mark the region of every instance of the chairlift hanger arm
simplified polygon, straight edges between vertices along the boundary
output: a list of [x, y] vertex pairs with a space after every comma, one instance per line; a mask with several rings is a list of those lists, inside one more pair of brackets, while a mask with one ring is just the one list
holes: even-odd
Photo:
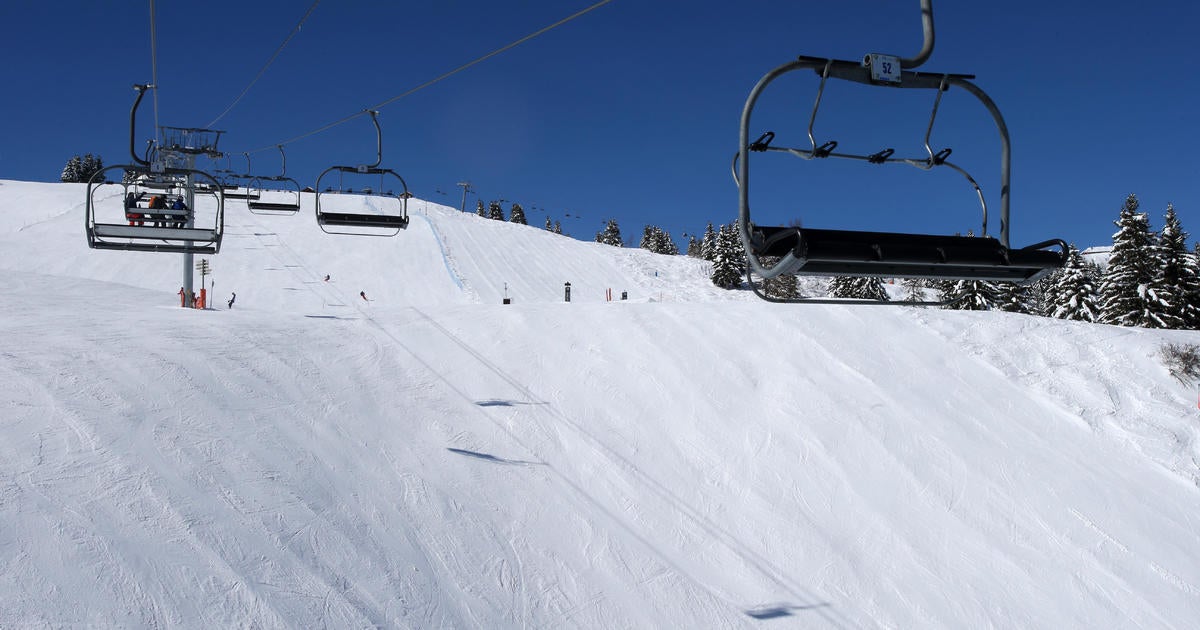
[[138, 93], [137, 97], [130, 111], [130, 153], [135, 163], [144, 166], [149, 166], [149, 161], [141, 158], [136, 154], [135, 147], [136, 113], [139, 106], [145, 94], [146, 90], [155, 87], [151, 84], [136, 84], [132, 86]]
[[935, 43], [935, 32], [933, 16], [932, 0], [921, 0], [921, 5], [923, 36], [923, 45], [920, 51], [913, 58], [900, 58], [902, 68], [914, 68], [923, 64], [931, 55], [933, 51]]
[[382, 131], [377, 116], [379, 111], [373, 110], [367, 110], [375, 127], [377, 134], [377, 158], [374, 163], [364, 166], [369, 169], [376, 169], [382, 161]]

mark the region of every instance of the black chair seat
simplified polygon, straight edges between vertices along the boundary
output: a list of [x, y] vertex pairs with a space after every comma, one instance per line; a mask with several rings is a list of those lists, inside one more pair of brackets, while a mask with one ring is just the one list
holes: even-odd
[[273, 212], [296, 212], [300, 210], [300, 205], [296, 203], [279, 203], [271, 202], [249, 201], [247, 205], [252, 210], [261, 210]]
[[[787, 273], [828, 276], [841, 275], [895, 277], [913, 277], [1025, 282], [1034, 280], [1062, 266], [1065, 261], [1066, 247], [1061, 241], [1052, 241], [1021, 249], [1008, 249], [993, 237], [971, 237], [780, 227], [756, 227], [754, 231], [756, 249], [752, 253], [760, 257], [778, 257], [788, 268]], [[1046, 250], [1052, 246], [1059, 247], [1060, 251]]]
[[318, 216], [318, 222], [322, 225], [354, 227], [404, 228], [408, 226], [409, 220], [407, 216], [321, 212]]

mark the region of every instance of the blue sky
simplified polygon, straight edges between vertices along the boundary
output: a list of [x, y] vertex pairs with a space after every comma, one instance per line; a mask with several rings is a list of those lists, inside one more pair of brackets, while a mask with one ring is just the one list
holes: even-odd
[[[591, 239], [607, 218], [617, 218], [626, 239], [636, 241], [648, 222], [677, 237], [735, 219], [737, 198], [730, 171], [743, 103], [760, 76], [800, 54], [856, 60], [869, 51], [912, 56], [922, 43], [917, 0], [813, 2], [746, 0], [737, 3], [615, 0], [591, 13], [381, 109], [385, 165], [402, 174], [416, 195], [456, 206], [462, 197], [458, 181], [471, 180], [478, 198], [522, 202], [533, 224], [551, 217], [577, 238]], [[1108, 244], [1124, 197], [1136, 192], [1156, 229], [1168, 202], [1174, 204], [1193, 240], [1200, 239], [1200, 125], [1197, 121], [1196, 53], [1189, 43], [1200, 12], [1193, 2], [1100, 3], [1080, 1], [982, 3], [937, 1], [937, 47], [921, 71], [971, 73], [1006, 117], [1013, 143], [1012, 244], [1018, 246], [1057, 236], [1082, 246]], [[379, 104], [592, 4], [591, 0], [501, 2], [324, 0], [245, 98], [214, 126], [225, 131], [220, 148], [239, 155], [232, 166], [244, 171], [243, 151], [272, 146]], [[0, 50], [8, 71], [6, 97], [0, 100], [0, 178], [53, 182], [72, 154], [99, 153], [108, 165], [127, 162], [128, 114], [135, 83], [151, 81], [149, 2], [15, 2], [0, 6]], [[814, 227], [944, 233], [979, 231], [979, 205], [958, 174], [825, 161], [819, 164], [774, 154], [754, 162], [753, 219], [765, 225], [799, 221]], [[312, 4], [311, 0], [195, 3], [157, 2], [159, 121], [164, 125], [205, 127], [236, 99]], [[855, 153], [894, 147], [898, 154], [919, 156], [934, 94], [830, 82], [815, 126], [818, 143], [831, 138]], [[996, 213], [1000, 156], [995, 127], [981, 106], [965, 92], [952, 90], [944, 96], [931, 143], [976, 176]], [[287, 145], [288, 173], [308, 186], [328, 165], [373, 162], [376, 138], [366, 116]], [[810, 73], [795, 73], [768, 88], [755, 112], [754, 131], [776, 131], [778, 144], [802, 147], [818, 79]], [[253, 172], [278, 174], [279, 155], [271, 150], [251, 155]], [[154, 110], [148, 98], [139, 120], [139, 144], [151, 135]]]

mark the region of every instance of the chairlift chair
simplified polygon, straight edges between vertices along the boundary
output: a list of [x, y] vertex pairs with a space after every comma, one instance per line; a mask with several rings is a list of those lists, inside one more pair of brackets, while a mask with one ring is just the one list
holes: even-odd
[[[135, 164], [110, 166], [95, 173], [87, 183], [85, 229], [89, 246], [94, 249], [211, 254], [219, 252], [223, 231], [223, 214], [224, 200], [219, 183], [211, 175], [199, 170], [166, 166], [161, 161], [149, 162], [139, 157], [133, 150], [136, 111], [149, 85], [135, 85], [138, 95], [130, 114], [130, 152]], [[191, 202], [182, 209], [176, 211], [168, 207], [150, 208], [149, 200], [156, 195], [171, 199], [184, 199]], [[202, 226], [195, 226], [197, 198], [204, 200], [206, 214], [211, 214], [213, 223]]]
[[[293, 215], [300, 210], [301, 202], [301, 187], [295, 179], [286, 176], [286, 155], [283, 151], [282, 145], [277, 145], [282, 157], [283, 165], [281, 174], [277, 176], [257, 176], [250, 183], [249, 190], [253, 196], [247, 198], [247, 205], [251, 212], [257, 214], [280, 215]], [[261, 196], [266, 192], [273, 192], [286, 195], [287, 201], [264, 201]], [[275, 182], [289, 185], [287, 190], [269, 190], [265, 187], [264, 182]]]
[[[1006, 125], [995, 103], [971, 81], [973, 75], [914, 72], [931, 54], [934, 42], [932, 0], [921, 0], [925, 45], [914, 59], [876, 54], [866, 55], [862, 62], [802, 56], [769, 72], [754, 86], [744, 106], [740, 124], [739, 149], [733, 163], [733, 176], [739, 192], [738, 233], [747, 253], [748, 271], [767, 279], [786, 274], [832, 276], [838, 275], [982, 280], [1031, 283], [1063, 265], [1067, 257], [1067, 243], [1057, 238], [1016, 249], [1009, 246], [1010, 141]], [[756, 225], [750, 215], [751, 157], [752, 153], [784, 152], [810, 162], [835, 157], [870, 165], [903, 164], [927, 171], [943, 167], [959, 172], [974, 189], [983, 208], [982, 236], [936, 235]], [[830, 78], [877, 86], [936, 90], [936, 96], [925, 138], [926, 157], [896, 157], [890, 148], [871, 153], [838, 152], [836, 140], [818, 145], [812, 131], [825, 86]], [[986, 198], [976, 180], [966, 171], [948, 160], [951, 149], [932, 150], [930, 136], [942, 95], [951, 88], [960, 88], [975, 96], [991, 114], [999, 130], [1001, 142], [1000, 223], [998, 236], [988, 235]], [[808, 127], [809, 147], [796, 148], [773, 145], [775, 134], [767, 131], [751, 142], [751, 116], [759, 98], [767, 86], [785, 74], [800, 70], [814, 70], [821, 80]]]
[[[315, 185], [315, 214], [319, 226], [325, 233], [372, 236], [394, 236], [407, 227], [409, 222], [407, 211], [408, 190], [404, 179], [392, 169], [381, 168], [382, 154], [382, 134], [376, 111], [368, 111], [377, 131], [377, 159], [373, 164], [353, 166], [331, 166], [320, 174]], [[398, 204], [399, 212], [358, 213], [350, 212], [336, 212], [328, 210], [330, 196], [338, 193], [331, 192], [332, 184], [327, 188], [322, 188], [322, 179], [336, 172], [340, 180], [337, 190], [341, 190], [341, 177], [347, 174], [373, 176], [379, 176], [381, 183], [379, 190], [387, 190], [382, 181], [389, 178], [397, 181], [402, 192], [398, 194], [376, 192], [363, 196], [364, 204], [371, 198], [386, 200], [392, 207]], [[324, 201], [326, 209], [321, 209]]]
[[259, 193], [255, 190], [252, 187], [255, 176], [251, 174], [250, 167], [249, 153], [242, 153], [247, 162], [247, 168], [245, 173], [239, 174], [234, 173], [230, 170], [226, 178], [226, 184], [224, 185], [225, 197], [230, 199], [248, 200], [259, 199]]

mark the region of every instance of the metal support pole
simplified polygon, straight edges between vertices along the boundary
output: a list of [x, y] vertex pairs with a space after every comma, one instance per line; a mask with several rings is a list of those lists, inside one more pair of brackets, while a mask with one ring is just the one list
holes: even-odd
[[[195, 212], [194, 181], [194, 172], [196, 158], [195, 154], [187, 154], [186, 160], [188, 172], [185, 191], [185, 201], [188, 209], [187, 228], [193, 228]], [[193, 293], [193, 275], [194, 255], [190, 252], [184, 254], [183, 267], [183, 286], [185, 294], [185, 300], [191, 300]], [[184, 243], [188, 247], [193, 246], [193, 241], [188, 241]], [[191, 307], [190, 303], [186, 306]]]
[[466, 198], [471, 186], [470, 182], [460, 182], [456, 184], [463, 188], [463, 192], [462, 201], [460, 207], [460, 212], [465, 212], [465, 204]]

